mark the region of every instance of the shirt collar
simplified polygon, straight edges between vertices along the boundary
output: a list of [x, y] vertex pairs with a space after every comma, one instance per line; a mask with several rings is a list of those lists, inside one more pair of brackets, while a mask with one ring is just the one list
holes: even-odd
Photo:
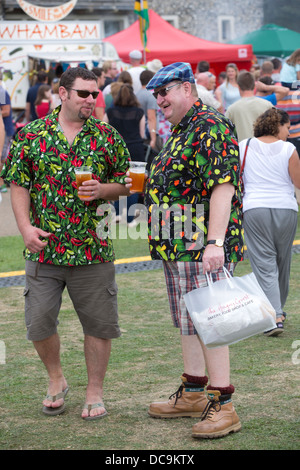
[[[58, 120], [60, 109], [61, 111], [61, 105], [58, 105], [52, 112], [52, 116], [51, 114], [52, 119], [51, 119], [57, 128], [60, 128], [60, 125]], [[94, 119], [91, 115], [84, 123], [82, 127], [82, 130], [87, 130], [87, 129], [92, 127], [94, 123]]]
[[187, 128], [189, 124], [191, 119], [199, 110], [203, 105], [203, 103], [199, 97], [198, 99], [193, 105], [190, 109], [178, 124], [172, 127], [172, 131], [179, 132], [182, 130]]

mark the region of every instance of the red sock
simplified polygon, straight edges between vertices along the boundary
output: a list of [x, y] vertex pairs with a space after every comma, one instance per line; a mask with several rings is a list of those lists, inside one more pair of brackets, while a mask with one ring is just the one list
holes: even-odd
[[234, 393], [235, 389], [233, 385], [229, 385], [228, 387], [214, 387], [210, 385], [207, 386], [207, 391], [212, 390], [216, 390], [220, 391], [221, 395], [228, 395]]
[[208, 382], [208, 378], [207, 376], [203, 376], [201, 377], [189, 375], [185, 373], [183, 373], [182, 376], [186, 378], [189, 383], [194, 383], [204, 387], [206, 386]]

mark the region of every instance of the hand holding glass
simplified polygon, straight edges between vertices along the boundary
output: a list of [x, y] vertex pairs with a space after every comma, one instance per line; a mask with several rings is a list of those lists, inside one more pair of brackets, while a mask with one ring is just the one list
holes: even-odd
[[[92, 179], [92, 168], [87, 166], [81, 166], [83, 167], [79, 167], [75, 168], [76, 182], [77, 186], [77, 190], [79, 189], [83, 182], [83, 181], [87, 181]], [[89, 197], [89, 195], [79, 195], [77, 196], [81, 199], [85, 199]]]

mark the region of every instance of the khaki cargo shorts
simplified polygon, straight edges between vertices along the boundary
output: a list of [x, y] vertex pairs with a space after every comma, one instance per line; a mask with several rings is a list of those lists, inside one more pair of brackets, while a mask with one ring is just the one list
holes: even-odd
[[35, 341], [39, 341], [51, 336], [57, 332], [58, 316], [62, 301], [62, 293], [66, 287], [82, 326], [85, 335], [107, 339], [120, 337], [120, 330], [118, 324], [117, 293], [117, 285], [115, 281], [115, 268], [112, 262], [73, 267], [49, 265], [26, 260], [26, 285], [24, 290], [25, 302], [25, 321], [27, 329], [27, 339]]

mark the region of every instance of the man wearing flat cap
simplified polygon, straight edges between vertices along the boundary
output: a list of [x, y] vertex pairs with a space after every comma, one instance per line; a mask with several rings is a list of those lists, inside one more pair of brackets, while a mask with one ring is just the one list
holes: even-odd
[[142, 57], [143, 57], [141, 51], [137, 50], [132, 50], [129, 54], [129, 58], [131, 67], [128, 70], [132, 78], [133, 84], [134, 93], [136, 94], [141, 88], [140, 75], [145, 69], [146, 68], [141, 65]]
[[[227, 346], [208, 350], [198, 336], [185, 305], [183, 296], [191, 290], [207, 286], [206, 273], [210, 273], [214, 282], [225, 277], [223, 266], [232, 274], [236, 263], [243, 258], [243, 238], [241, 220], [241, 196], [239, 186], [239, 149], [233, 124], [213, 108], [203, 104], [199, 99], [191, 66], [187, 63], [174, 63], [159, 70], [147, 85], [147, 89], [152, 90], [158, 105], [172, 125], [172, 133], [161, 152], [152, 163], [145, 193], [145, 200], [149, 213], [148, 237], [152, 259], [162, 260], [164, 268], [171, 313], [174, 325], [180, 329], [184, 369], [179, 389], [170, 397], [169, 401], [151, 403], [148, 414], [153, 417], [170, 418], [186, 416], [201, 417], [201, 421], [193, 426], [192, 436], [198, 438], [210, 438], [221, 437], [240, 430], [241, 425], [231, 400], [235, 388], [230, 382], [229, 350]], [[191, 224], [183, 224], [188, 218]], [[209, 378], [205, 374], [207, 369]]]

